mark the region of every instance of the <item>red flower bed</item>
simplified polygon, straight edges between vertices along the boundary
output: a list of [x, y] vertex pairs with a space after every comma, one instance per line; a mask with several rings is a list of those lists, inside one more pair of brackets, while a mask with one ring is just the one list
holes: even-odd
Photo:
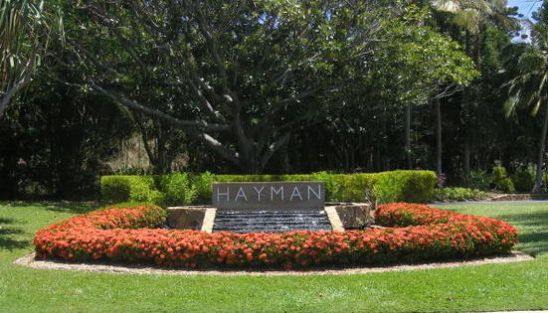
[[39, 230], [35, 236], [36, 256], [41, 259], [56, 258], [70, 261], [107, 260], [126, 262], [153, 263], [164, 266], [189, 268], [218, 266], [243, 267], [282, 267], [286, 268], [351, 264], [370, 264], [409, 263], [421, 261], [474, 257], [508, 253], [517, 241], [517, 231], [512, 225], [495, 219], [460, 214], [417, 204], [395, 203], [380, 206], [376, 213], [376, 221], [387, 228], [340, 232], [318, 231], [296, 231], [280, 233], [253, 233], [243, 234], [223, 232], [209, 234], [202, 231], [157, 229], [152, 228], [164, 221], [165, 211], [157, 206], [140, 206], [122, 209], [108, 209], [74, 217]]

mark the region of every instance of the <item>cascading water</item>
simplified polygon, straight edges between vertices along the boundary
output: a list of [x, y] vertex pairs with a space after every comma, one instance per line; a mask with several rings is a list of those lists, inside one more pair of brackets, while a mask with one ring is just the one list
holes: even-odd
[[251, 210], [230, 210], [224, 209], [217, 211], [213, 228], [213, 232], [226, 231], [245, 233], [252, 232], [279, 232], [295, 230], [332, 230], [328, 217], [323, 209], [307, 209]]

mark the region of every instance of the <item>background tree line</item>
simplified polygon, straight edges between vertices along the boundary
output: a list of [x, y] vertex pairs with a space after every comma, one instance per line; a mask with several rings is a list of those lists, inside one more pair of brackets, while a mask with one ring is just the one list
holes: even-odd
[[[521, 31], [516, 8], [506, 8], [506, 1], [330, 1], [173, 1], [93, 1], [2, 1], [2, 17], [10, 11], [28, 19], [18, 30], [2, 25], [2, 102], [0, 122], [0, 198], [16, 198], [28, 195], [63, 198], [93, 197], [97, 192], [97, 176], [114, 171], [108, 162], [121, 153], [129, 139], [137, 137], [151, 167], [114, 169], [130, 172], [210, 171], [220, 173], [304, 173], [323, 170], [338, 172], [375, 171], [412, 168], [432, 169], [445, 176], [449, 184], [476, 184], [478, 174], [491, 169], [496, 162], [506, 167], [510, 173], [544, 167], [544, 118], [531, 118], [529, 110], [513, 110], [519, 106], [532, 108], [541, 117], [548, 115], [530, 103], [543, 107], [545, 68], [525, 56], [543, 48], [544, 6], [535, 17], [530, 42], [512, 40]], [[539, 70], [536, 80], [525, 77], [533, 69]], [[522, 95], [538, 94], [536, 102]]]

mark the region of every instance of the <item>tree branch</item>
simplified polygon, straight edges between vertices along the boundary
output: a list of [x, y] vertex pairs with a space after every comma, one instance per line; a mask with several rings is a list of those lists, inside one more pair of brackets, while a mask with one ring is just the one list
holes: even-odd
[[456, 93], [463, 90], [463, 86], [452, 84], [450, 84], [443, 89], [445, 90], [443, 90], [432, 97], [432, 100], [439, 100], [443, 98], [451, 96]]
[[96, 84], [92, 84], [93, 88], [120, 104], [124, 106], [161, 119], [172, 125], [185, 129], [187, 133], [200, 140], [201, 140], [213, 150], [224, 158], [230, 161], [236, 165], [240, 165], [238, 154], [231, 150], [225, 147], [216, 139], [202, 130], [208, 129], [211, 130], [227, 130], [229, 126], [216, 124], [208, 124], [204, 122], [182, 121], [157, 110], [151, 109], [143, 106], [133, 101], [106, 90]]
[[[200, 87], [196, 85], [195, 81], [199, 82], [200, 81], [198, 77], [196, 76], [197, 77], [192, 77], [189, 83], [189, 84], [194, 91], [195, 93], [198, 97], [199, 98], [203, 108], [205, 109], [207, 113], [217, 120], [221, 122], [225, 123], [226, 121], [225, 117], [218, 111], [214, 109], [212, 105], [207, 98], [200, 89]], [[192, 76], [197, 75], [196, 73], [193, 73]]]
[[200, 30], [202, 34], [205, 38], [210, 51], [221, 75], [226, 83], [227, 77], [225, 66], [222, 61], [218, 50], [218, 46], [216, 41], [207, 26], [207, 21], [206, 23], [205, 17], [200, 8], [195, 8], [198, 16], [198, 25]]
[[196, 133], [194, 135], [201, 139], [213, 150], [229, 161], [238, 166], [240, 166], [240, 161], [238, 153], [228, 149], [221, 144], [218, 140], [206, 133]]
[[20, 82], [15, 84], [9, 89], [4, 93], [0, 93], [0, 118], [3, 114], [3, 113], [6, 109], [10, 101], [16, 93], [22, 86], [23, 82]]
[[287, 133], [281, 136], [281, 137], [268, 147], [267, 151], [264, 154], [261, 159], [261, 168], [264, 168], [269, 161], [273, 155], [277, 150], [285, 145], [286, 145], [290, 138], [290, 135], [291, 134]]
[[92, 88], [98, 91], [104, 95], [110, 98], [114, 101], [126, 107], [160, 119], [174, 126], [185, 129], [192, 128], [201, 129], [209, 131], [228, 131], [230, 126], [221, 124], [210, 124], [204, 121], [186, 121], [180, 120], [158, 110], [147, 107], [116, 93], [112, 91], [109, 91], [101, 87], [94, 83], [91, 83]]
[[148, 142], [147, 130], [146, 129], [143, 121], [139, 115], [140, 113], [135, 111], [132, 115], [140, 131], [143, 143], [143, 145], [151, 163], [154, 164], [156, 163], [156, 159]]

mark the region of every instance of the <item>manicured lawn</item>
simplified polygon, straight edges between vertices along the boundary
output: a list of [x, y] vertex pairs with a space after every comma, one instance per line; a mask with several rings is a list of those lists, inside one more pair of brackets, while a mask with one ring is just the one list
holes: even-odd
[[548, 309], [548, 203], [471, 205], [467, 204], [448, 205], [443, 207], [466, 213], [498, 217], [517, 225], [521, 232], [519, 249], [537, 256], [534, 261], [518, 263], [394, 273], [380, 273], [360, 275], [281, 277], [146, 276], [85, 273], [80, 272], [35, 270], [12, 265], [15, 259], [32, 251], [32, 234], [39, 228], [53, 222], [92, 209], [85, 205], [14, 203], [0, 203], [0, 312], [170, 312], [177, 311], [200, 312], [416, 312], [458, 312], [529, 309]]

